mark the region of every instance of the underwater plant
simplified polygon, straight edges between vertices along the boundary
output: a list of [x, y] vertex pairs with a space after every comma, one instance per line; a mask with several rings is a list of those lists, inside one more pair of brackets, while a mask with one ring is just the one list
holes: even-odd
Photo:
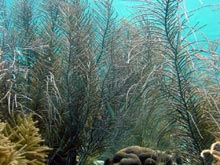
[[[204, 124], [208, 121], [213, 120], [206, 114], [205, 116], [206, 110], [202, 109], [203, 99], [198, 91], [198, 84], [195, 75], [200, 73], [195, 70], [194, 65], [198, 65], [198, 61], [195, 63], [195, 55], [201, 52], [199, 49], [194, 49], [193, 45], [195, 42], [188, 41], [189, 36], [201, 28], [196, 26], [189, 28], [183, 9], [181, 11], [182, 1], [176, 0], [164, 0], [151, 1], [145, 0], [147, 1], [141, 1], [143, 5], [136, 9], [140, 14], [137, 13], [137, 17], [143, 18], [137, 23], [150, 22], [152, 26], [150, 31], [159, 39], [157, 45], [159, 49], [155, 52], [163, 58], [161, 66], [157, 71], [160, 74], [156, 75], [161, 78], [159, 87], [161, 91], [161, 97], [158, 99], [165, 99], [165, 102], [160, 102], [164, 105], [163, 116], [160, 114], [161, 119], [165, 121], [170, 120], [169, 123], [164, 122], [164, 128], [158, 136], [158, 137], [167, 135], [174, 140], [171, 140], [177, 144], [179, 149], [183, 155], [187, 154], [185, 161], [188, 163], [203, 162], [199, 156], [201, 151], [211, 144], [218, 135], [213, 135], [211, 130], [207, 129], [210, 125]], [[214, 124], [216, 132], [212, 132], [214, 133], [218, 132], [218, 124]]]

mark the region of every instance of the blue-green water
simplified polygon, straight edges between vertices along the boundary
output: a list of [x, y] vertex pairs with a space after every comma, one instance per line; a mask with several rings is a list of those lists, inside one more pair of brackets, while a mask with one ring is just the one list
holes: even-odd
[[[205, 25], [207, 26], [202, 29], [201, 28], [201, 33], [205, 34], [208, 38], [212, 40], [216, 39], [220, 39], [220, 0], [185, 0], [183, 1], [184, 3], [185, 9], [187, 12], [198, 9], [200, 9], [193, 13], [195, 14], [193, 16], [189, 18], [189, 25], [193, 25], [197, 23], [198, 21], [200, 26]], [[134, 7], [137, 2], [132, 2], [129, 0], [114, 0], [113, 4], [114, 4], [115, 9], [118, 14], [119, 17], [124, 17], [128, 18], [130, 15], [132, 5]], [[9, 5], [13, 0], [6, 0], [6, 1]], [[90, 0], [92, 1], [90, 2], [94, 1], [96, 0]]]
[[[208, 38], [212, 40], [216, 39], [220, 39], [220, 0], [185, 0], [184, 3], [185, 8], [187, 12], [198, 9], [198, 10], [194, 12], [193, 16], [188, 19], [190, 25], [192, 26], [198, 22], [200, 26], [205, 25], [207, 25], [205, 27], [201, 29], [201, 33], [205, 34]], [[119, 16], [121, 16], [125, 17], [129, 16], [130, 7], [135, 5], [135, 3], [126, 1], [124, 0], [115, 0], [114, 3], [116, 10], [119, 14]]]

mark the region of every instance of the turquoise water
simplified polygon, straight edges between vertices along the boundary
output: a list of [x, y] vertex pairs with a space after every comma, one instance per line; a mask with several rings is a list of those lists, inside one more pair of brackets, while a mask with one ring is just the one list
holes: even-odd
[[[199, 25], [207, 25], [200, 31], [204, 34], [210, 39], [212, 40], [216, 39], [220, 39], [220, 0], [184, 0], [185, 8], [188, 12], [192, 10], [194, 10], [199, 8], [201, 9], [197, 10], [191, 18], [189, 18], [189, 25], [193, 25], [199, 21]], [[128, 18], [130, 14], [131, 8], [131, 6], [133, 6], [137, 3], [126, 0], [114, 0], [114, 6], [116, 11], [117, 11], [119, 18], [124, 17]], [[13, 0], [6, 0], [6, 1], [9, 5]], [[90, 1], [94, 1], [96, 0], [92, 0]], [[210, 7], [205, 7], [208, 6]]]
[[[193, 16], [189, 18], [189, 25], [193, 25], [198, 22], [200, 26], [205, 25], [207, 26], [202, 29], [201, 28], [201, 33], [205, 34], [208, 38], [212, 40], [216, 39], [220, 39], [220, 0], [185, 0], [184, 2], [185, 8], [187, 12], [198, 9], [194, 14]], [[116, 10], [119, 14], [119, 16], [127, 17], [129, 14], [129, 6], [133, 6], [136, 4], [131, 2], [127, 2], [124, 0], [115, 0], [114, 3]]]

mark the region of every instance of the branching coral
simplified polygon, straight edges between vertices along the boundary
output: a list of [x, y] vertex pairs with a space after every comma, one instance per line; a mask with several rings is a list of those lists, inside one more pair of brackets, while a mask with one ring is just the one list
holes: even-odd
[[0, 164], [3, 165], [11, 165], [26, 164], [27, 162], [19, 151], [16, 151], [15, 146], [15, 144], [8, 138], [10, 137], [5, 136], [5, 134], [3, 133], [6, 127], [6, 123], [0, 123]]
[[47, 155], [47, 153], [50, 149], [46, 146], [42, 145], [43, 140], [40, 135], [39, 133], [39, 129], [35, 127], [36, 122], [34, 122], [31, 116], [26, 116], [23, 118], [20, 116], [18, 116], [16, 121], [16, 125], [12, 126], [11, 124], [5, 123], [0, 123], [0, 164], [5, 165], [21, 165], [19, 164], [26, 165], [41, 165], [45, 164]]
[[220, 164], [220, 141], [216, 141], [218, 142], [213, 143], [210, 148], [210, 149], [203, 150], [200, 155], [204, 160], [205, 158], [205, 156], [207, 153], [212, 155], [214, 159], [214, 161], [218, 164]]
[[7, 137], [6, 138], [2, 132], [5, 128], [6, 123], [5, 125], [5, 123], [0, 123], [0, 140], [1, 138], [0, 143], [0, 162], [1, 164], [5, 164], [7, 162], [8, 164], [9, 160], [8, 162], [9, 159], [13, 160], [9, 157], [11, 157], [11, 154], [12, 156], [14, 151], [14, 147], [13, 145]]

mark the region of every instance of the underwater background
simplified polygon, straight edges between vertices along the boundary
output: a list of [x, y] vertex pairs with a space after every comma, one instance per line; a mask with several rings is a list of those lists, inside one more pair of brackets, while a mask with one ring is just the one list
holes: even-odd
[[[198, 11], [194, 13], [194, 14], [189, 20], [189, 25], [195, 25], [198, 21], [200, 25], [208, 25], [202, 29], [201, 32], [208, 36], [211, 40], [220, 39], [220, 5], [220, 1], [218, 0], [183, 0], [186, 11], [191, 11], [196, 9], [200, 9]], [[137, 2], [131, 2], [124, 0], [115, 0], [113, 4], [114, 4], [116, 10], [119, 14], [120, 17], [127, 17], [129, 14], [129, 7], [133, 5], [137, 4]], [[210, 4], [211, 6], [211, 7], [209, 6]]]
[[95, 165], [100, 164], [111, 165], [115, 163], [143, 165], [148, 164], [198, 164], [205, 165], [220, 164], [220, 33], [220, 0], [38, 0], [0, 0], [0, 164], [11, 165]]
[[[219, 39], [220, 37], [220, 19], [219, 21], [220, 13], [220, 4], [219, 0], [184, 0], [184, 6], [188, 12], [189, 11], [199, 9], [190, 19], [189, 23], [190, 25], [194, 25], [195, 23], [199, 22], [200, 25], [208, 25], [202, 29], [201, 32], [207, 35], [211, 39]], [[132, 9], [130, 7], [142, 2], [134, 2], [123, 0], [114, 0], [113, 3], [114, 6], [116, 11], [117, 12], [119, 17], [123, 17], [127, 18], [130, 14], [130, 13]], [[12, 0], [7, 0], [6, 2], [10, 7], [10, 4], [14, 1]], [[206, 7], [204, 6], [208, 6], [211, 5], [211, 7]], [[90, 0], [91, 4], [93, 0]]]

